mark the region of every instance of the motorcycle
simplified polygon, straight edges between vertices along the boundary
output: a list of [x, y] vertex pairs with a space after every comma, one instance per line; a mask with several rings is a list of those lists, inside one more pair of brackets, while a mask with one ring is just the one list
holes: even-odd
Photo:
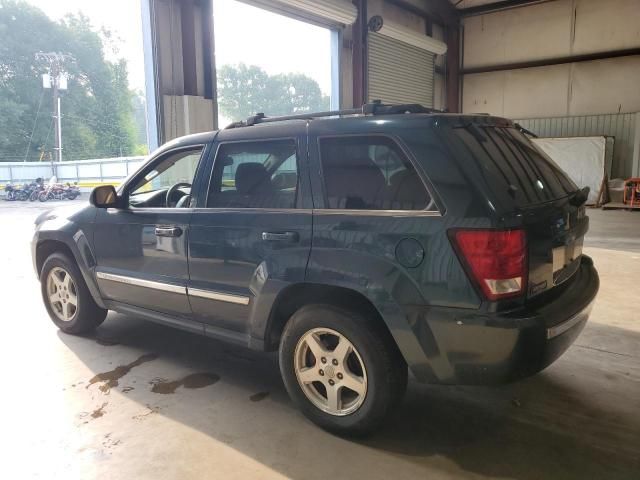
[[29, 193], [25, 189], [25, 187], [18, 187], [8, 183], [5, 187], [6, 194], [5, 201], [23, 201], [29, 199]]
[[49, 200], [62, 200], [66, 199], [73, 200], [78, 197], [81, 193], [78, 186], [69, 184], [63, 185], [56, 183], [48, 186], [43, 191], [39, 193], [38, 198], [40, 202], [45, 202]]
[[29, 195], [29, 201], [33, 202], [38, 199], [39, 195], [45, 188], [43, 181], [40, 177], [33, 182], [28, 185]]
[[70, 199], [68, 200], [73, 200], [80, 196], [81, 194], [79, 187], [74, 183], [73, 185], [67, 184], [66, 198]]
[[12, 184], [8, 183], [10, 184], [6, 184], [4, 189], [6, 193], [5, 197], [5, 201], [14, 201], [15, 199], [15, 188]]

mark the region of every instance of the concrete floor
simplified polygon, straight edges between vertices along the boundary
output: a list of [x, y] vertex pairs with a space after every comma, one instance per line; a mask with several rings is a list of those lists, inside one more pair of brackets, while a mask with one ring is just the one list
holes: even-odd
[[279, 376], [276, 358], [112, 313], [94, 336], [83, 338], [61, 334], [47, 318], [31, 266], [29, 244], [34, 216], [53, 205], [0, 203], [0, 263], [3, 267], [0, 283], [3, 312], [2, 347], [0, 351], [2, 396], [0, 412], [4, 455], [0, 467], [3, 478], [73, 478], [147, 479], [220, 478], [379, 479], [509, 478], [527, 480], [568, 478], [640, 479], [640, 323], [638, 319], [640, 268], [640, 213], [591, 211], [592, 229], [585, 252], [594, 257], [603, 285], [590, 322], [572, 348], [558, 362], [533, 378], [499, 388], [430, 386], [411, 383], [404, 403], [388, 426], [373, 437], [363, 441], [351, 441], [331, 436], [307, 422], [289, 401]]

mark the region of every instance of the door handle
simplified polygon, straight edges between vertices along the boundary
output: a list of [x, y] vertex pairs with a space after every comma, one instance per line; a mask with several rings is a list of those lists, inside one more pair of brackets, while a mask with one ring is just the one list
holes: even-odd
[[183, 232], [180, 227], [172, 226], [157, 226], [155, 229], [155, 235], [159, 237], [177, 237], [181, 236]]
[[262, 241], [272, 241], [297, 242], [299, 239], [299, 234], [296, 232], [262, 232]]

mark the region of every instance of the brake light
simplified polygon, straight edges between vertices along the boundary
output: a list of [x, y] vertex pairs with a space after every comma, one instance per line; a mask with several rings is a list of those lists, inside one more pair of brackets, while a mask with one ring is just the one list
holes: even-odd
[[494, 230], [453, 230], [453, 236], [455, 243], [472, 278], [480, 287], [486, 298], [493, 301], [522, 294], [526, 289], [527, 269], [527, 254], [526, 235], [524, 231], [519, 229], [502, 231]]

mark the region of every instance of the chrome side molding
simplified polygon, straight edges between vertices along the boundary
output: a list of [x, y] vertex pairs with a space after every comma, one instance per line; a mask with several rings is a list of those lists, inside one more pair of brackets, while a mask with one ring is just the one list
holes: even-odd
[[193, 288], [160, 282], [102, 272], [99, 271], [95, 273], [98, 279], [111, 281], [125, 284], [135, 286], [184, 295], [191, 295], [196, 297], [242, 305], [248, 305], [250, 301], [250, 297], [240, 295], [228, 294], [216, 291]]
[[249, 305], [250, 298], [245, 296], [228, 294], [223, 293], [209, 290], [205, 290], [192, 288], [187, 289], [189, 295], [198, 297], [203, 298], [231, 303], [242, 305]]
[[98, 271], [96, 274], [97, 279], [107, 280], [140, 287], [154, 289], [167, 292], [181, 294], [186, 294], [186, 287], [182, 286], [148, 280], [113, 274]]

